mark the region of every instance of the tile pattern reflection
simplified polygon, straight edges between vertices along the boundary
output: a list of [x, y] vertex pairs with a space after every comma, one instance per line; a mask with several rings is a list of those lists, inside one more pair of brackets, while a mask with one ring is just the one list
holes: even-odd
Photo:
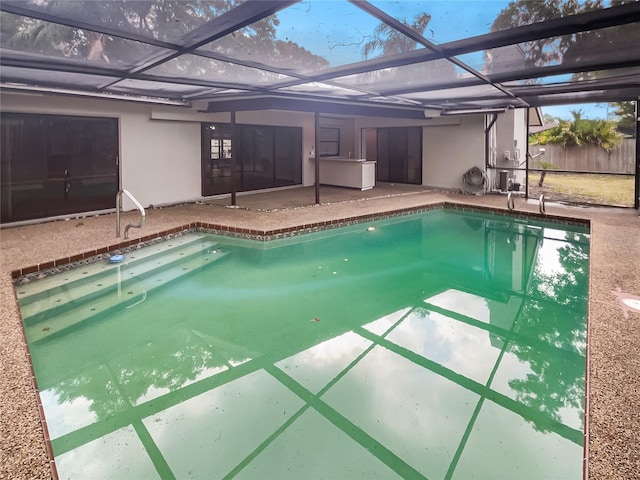
[[95, 264], [71, 278], [47, 277], [48, 291], [36, 282], [20, 287], [25, 326], [60, 477], [177, 478], [465, 478], [580, 479], [582, 463], [589, 235], [579, 227], [560, 228], [554, 223], [533, 224], [507, 217], [446, 210], [376, 221], [374, 230], [363, 224], [263, 243], [196, 233], [155, 254], [151, 250], [113, 269]]

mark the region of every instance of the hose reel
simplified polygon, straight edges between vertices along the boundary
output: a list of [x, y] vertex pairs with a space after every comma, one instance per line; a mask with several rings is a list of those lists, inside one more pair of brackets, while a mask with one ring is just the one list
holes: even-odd
[[466, 194], [481, 195], [485, 192], [485, 186], [487, 181], [487, 177], [484, 171], [477, 167], [471, 167], [463, 176], [462, 184], [461, 189], [462, 193]]

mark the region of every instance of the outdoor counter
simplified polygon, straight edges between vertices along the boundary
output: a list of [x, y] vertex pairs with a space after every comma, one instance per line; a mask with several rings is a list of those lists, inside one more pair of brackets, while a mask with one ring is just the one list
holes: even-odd
[[363, 190], [367, 190], [371, 189], [375, 186], [376, 172], [376, 161], [368, 161], [365, 159], [353, 159], [337, 157], [320, 157], [320, 184], [348, 187]]

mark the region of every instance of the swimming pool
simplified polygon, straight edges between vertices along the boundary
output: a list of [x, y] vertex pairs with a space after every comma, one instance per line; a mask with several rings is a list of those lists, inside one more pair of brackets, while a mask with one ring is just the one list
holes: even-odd
[[197, 233], [180, 236], [128, 254], [123, 264], [96, 263], [17, 287], [28, 341], [60, 478], [471, 478], [582, 478], [582, 458], [589, 233], [585, 228], [462, 211], [439, 210], [265, 242]]

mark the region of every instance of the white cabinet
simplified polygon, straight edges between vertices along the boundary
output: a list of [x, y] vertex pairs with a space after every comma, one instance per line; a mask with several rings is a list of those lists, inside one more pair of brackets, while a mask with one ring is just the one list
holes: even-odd
[[375, 187], [376, 171], [376, 161], [368, 161], [364, 159], [353, 159], [334, 157], [322, 157], [320, 160], [320, 182], [321, 184], [356, 188], [360, 190], [367, 190]]

